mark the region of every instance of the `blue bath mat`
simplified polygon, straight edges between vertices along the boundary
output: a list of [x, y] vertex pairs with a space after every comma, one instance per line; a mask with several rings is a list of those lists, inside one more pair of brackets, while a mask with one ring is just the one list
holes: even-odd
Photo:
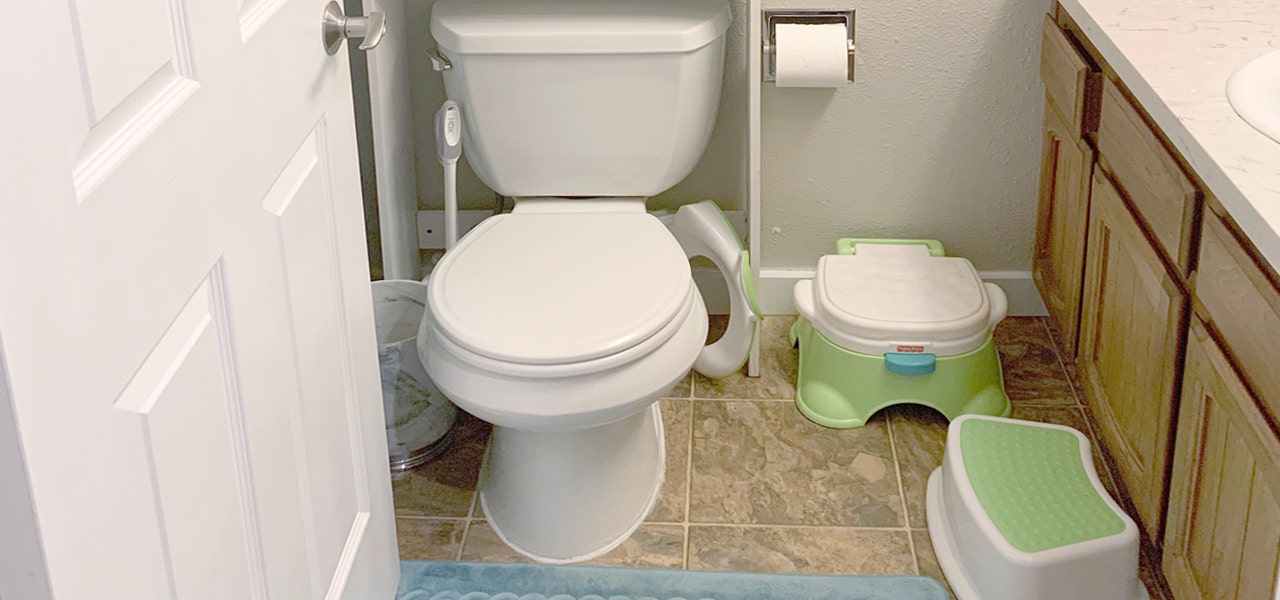
[[808, 600], [947, 600], [948, 594], [932, 579], [916, 576], [825, 576], [731, 573], [658, 569], [402, 561], [402, 575], [396, 600]]

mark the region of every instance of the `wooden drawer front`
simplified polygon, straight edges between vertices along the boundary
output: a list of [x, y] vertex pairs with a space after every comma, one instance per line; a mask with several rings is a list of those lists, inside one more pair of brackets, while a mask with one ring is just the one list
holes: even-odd
[[1193, 326], [1188, 349], [1163, 551], [1163, 569], [1172, 591], [1179, 600], [1205, 600], [1227, 598], [1242, 600], [1273, 600], [1276, 589], [1277, 561], [1280, 557], [1280, 445], [1222, 351], [1197, 321]]
[[1202, 235], [1198, 266], [1194, 281], [1197, 296], [1225, 341], [1230, 355], [1234, 357], [1273, 423], [1280, 425], [1280, 369], [1276, 367], [1280, 352], [1280, 294], [1218, 216], [1205, 210], [1205, 222]]
[[1167, 462], [1178, 373], [1186, 300], [1111, 183], [1099, 172], [1095, 172], [1091, 199], [1083, 307], [1081, 317], [1078, 364], [1106, 446], [1130, 492], [1142, 526], [1151, 540], [1159, 540]]
[[1044, 17], [1044, 28], [1041, 34], [1041, 80], [1044, 84], [1044, 92], [1069, 126], [1074, 137], [1082, 137], [1097, 127], [1097, 119], [1093, 115], [1102, 75], [1094, 70], [1076, 48], [1074, 44], [1050, 17]]
[[1088, 216], [1089, 195], [1093, 165], [1093, 151], [1089, 146], [1075, 138], [1056, 111], [1046, 107], [1041, 172], [1040, 197], [1034, 267], [1035, 279], [1048, 308], [1053, 326], [1065, 345], [1070, 357], [1075, 355], [1078, 330]]
[[1190, 265], [1191, 233], [1198, 206], [1198, 190], [1147, 124], [1137, 109], [1133, 107], [1114, 83], [1107, 79], [1103, 86], [1097, 142], [1099, 153], [1119, 187], [1141, 217], [1167, 257], [1186, 274]]
[[1092, 68], [1071, 41], [1050, 16], [1046, 16], [1043, 26], [1040, 72], [1051, 105], [1059, 111], [1069, 127], [1074, 137], [1082, 137], [1084, 133], [1092, 131], [1097, 126], [1090, 107], [1095, 105], [1101, 75]]

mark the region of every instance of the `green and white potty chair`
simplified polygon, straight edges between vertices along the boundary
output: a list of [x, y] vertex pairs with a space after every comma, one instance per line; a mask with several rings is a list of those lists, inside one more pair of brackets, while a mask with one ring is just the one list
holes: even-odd
[[942, 465], [930, 475], [926, 500], [928, 529], [942, 569], [958, 600], [1147, 600], [1147, 592], [1138, 578], [1138, 528], [1105, 491], [1094, 469], [1089, 441], [1083, 434], [1069, 427], [968, 414], [950, 423]]
[[877, 411], [893, 404], [914, 403], [932, 407], [951, 420], [964, 414], [1009, 415], [1010, 403], [1004, 389], [1002, 371], [992, 332], [1007, 313], [1007, 299], [1000, 287], [982, 281], [969, 260], [946, 256], [941, 243], [934, 240], [876, 240], [840, 239], [835, 254], [820, 258], [815, 278], [795, 284], [793, 302], [801, 316], [791, 330], [790, 340], [800, 351], [796, 399], [799, 410], [815, 423], [834, 428], [861, 427]]

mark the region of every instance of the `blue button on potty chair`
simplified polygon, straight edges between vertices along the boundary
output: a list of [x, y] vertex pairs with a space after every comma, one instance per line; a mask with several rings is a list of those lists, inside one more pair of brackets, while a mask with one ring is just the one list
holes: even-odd
[[1009, 415], [1010, 403], [1004, 389], [1002, 372], [992, 333], [1007, 311], [1007, 298], [999, 286], [982, 282], [973, 266], [965, 259], [946, 256], [941, 243], [934, 240], [880, 240], [840, 239], [836, 254], [821, 257], [815, 278], [795, 285], [793, 301], [800, 315], [789, 336], [800, 352], [796, 399], [799, 410], [815, 423], [834, 428], [859, 428], [877, 411], [893, 404], [914, 403], [932, 407], [951, 420], [964, 414]]

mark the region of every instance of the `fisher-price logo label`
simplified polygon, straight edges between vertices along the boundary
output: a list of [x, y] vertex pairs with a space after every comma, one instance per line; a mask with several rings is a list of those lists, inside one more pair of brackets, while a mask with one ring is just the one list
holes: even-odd
[[921, 345], [898, 345], [897, 348], [897, 352], [902, 353], [925, 353], [925, 347]]

